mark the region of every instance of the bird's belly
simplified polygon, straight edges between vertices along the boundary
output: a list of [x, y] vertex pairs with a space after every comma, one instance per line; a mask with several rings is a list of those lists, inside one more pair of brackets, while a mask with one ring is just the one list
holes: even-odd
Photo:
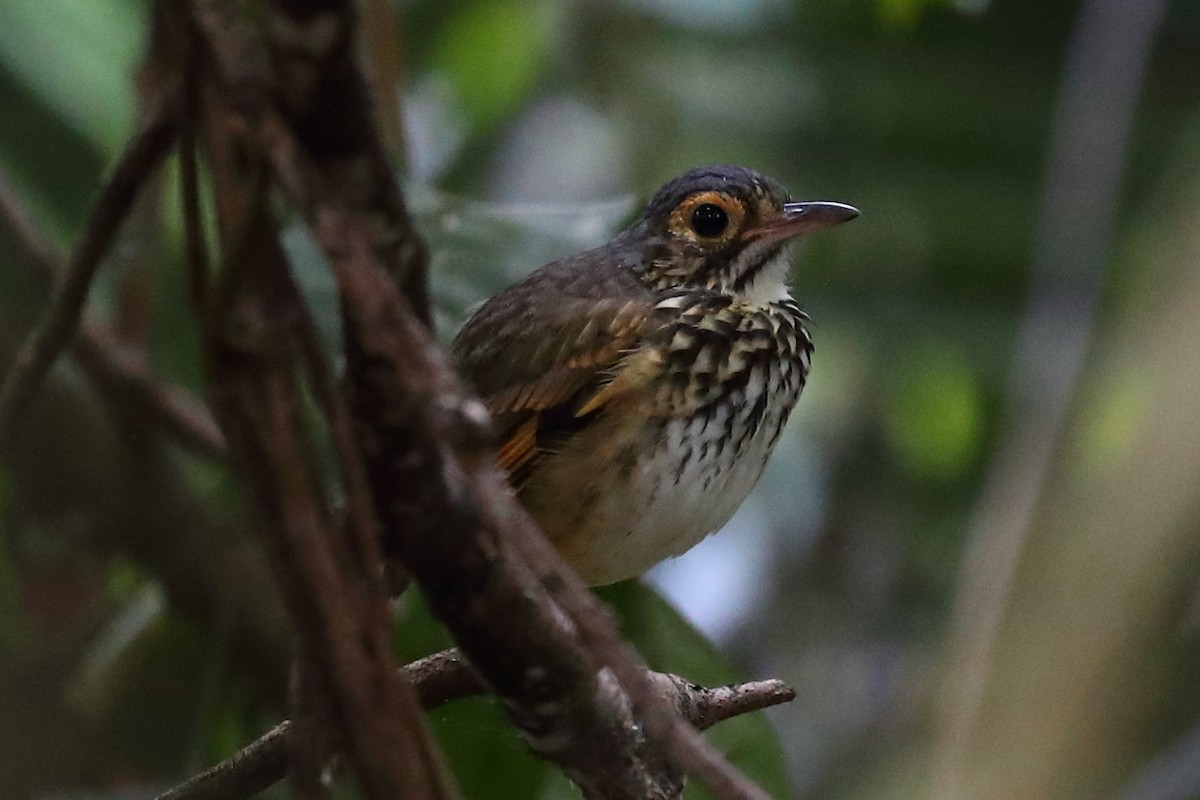
[[744, 410], [722, 403], [710, 415], [636, 420], [602, 421], [554, 456], [554, 469], [532, 484], [523, 499], [566, 560], [592, 585], [603, 585], [636, 576], [663, 559], [679, 555], [725, 524], [756, 483], [795, 399], [782, 400], [750, 422]]

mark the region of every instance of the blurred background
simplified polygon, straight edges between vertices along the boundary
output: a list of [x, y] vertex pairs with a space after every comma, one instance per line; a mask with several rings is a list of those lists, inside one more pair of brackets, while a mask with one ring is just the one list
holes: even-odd
[[[792, 287], [813, 320], [816, 353], [808, 387], [760, 486], [724, 532], [646, 578], [667, 601], [636, 585], [606, 591], [651, 662], [705, 682], [778, 676], [798, 688], [797, 701], [713, 733], [734, 758], [781, 798], [1090, 798], [1178, 800], [1200, 799], [1200, 4], [1159, 0], [806, 0], [373, 0], [364, 4], [364, 56], [378, 85], [380, 121], [432, 249], [440, 333], [446, 338], [475, 302], [548, 260], [606, 240], [662, 182], [698, 163], [743, 163], [780, 179], [797, 198], [848, 201], [864, 216], [797, 247]], [[7, 797], [145, 797], [247, 744], [282, 715], [288, 642], [239, 487], [220, 460], [159, 435], [67, 358], [54, 372], [0, 473], [0, 795]], [[149, 3], [138, 0], [8, 0], [0, 5], [0, 162], [8, 187], [61, 255], [70, 252], [98, 183], [132, 128]], [[182, 270], [175, 164], [138, 207], [90, 300], [88, 323], [156, 377], [201, 394], [201, 372]], [[525, 755], [492, 704], [480, 699], [432, 715], [469, 798], [569, 797], [571, 790]], [[30, 270], [10, 227], [0, 230], [0, 365], [46, 303], [46, 283]], [[325, 331], [337, 337], [332, 286], [299, 227], [284, 235]], [[401, 605], [397, 648], [411, 658], [444, 643], [414, 597]]]

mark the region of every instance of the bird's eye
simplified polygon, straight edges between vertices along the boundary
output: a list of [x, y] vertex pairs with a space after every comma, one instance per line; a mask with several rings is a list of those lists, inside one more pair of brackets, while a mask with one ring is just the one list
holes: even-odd
[[728, 213], [721, 207], [712, 203], [702, 203], [693, 210], [691, 217], [691, 227], [699, 236], [707, 238], [719, 237], [724, 233], [729, 223]]

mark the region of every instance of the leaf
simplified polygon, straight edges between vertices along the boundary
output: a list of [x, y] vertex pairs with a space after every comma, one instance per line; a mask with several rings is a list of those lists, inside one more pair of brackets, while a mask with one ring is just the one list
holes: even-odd
[[941, 345], [913, 345], [895, 367], [896, 386], [892, 394], [886, 422], [888, 442], [902, 463], [921, 478], [928, 481], [945, 481], [961, 476], [979, 455], [982, 442], [983, 399], [978, 380], [969, 361], [953, 347]]
[[0, 5], [0, 62], [36, 96], [54, 109], [78, 131], [107, 153], [115, 152], [127, 136], [134, 106], [133, 88], [130, 80], [143, 50], [144, 5], [120, 0], [91, 3], [68, 0], [8, 0]]
[[422, 187], [408, 186], [405, 192], [422, 234], [428, 241], [432, 255], [431, 268], [433, 300], [441, 318], [440, 330], [453, 333], [473, 305], [552, 260], [599, 245], [608, 240], [634, 209], [632, 199], [627, 196], [592, 202], [542, 204], [532, 203], [517, 204], [473, 201]]
[[[468, 698], [450, 703], [429, 713], [428, 718], [464, 796], [477, 800], [504, 800], [538, 797], [544, 785], [552, 779], [553, 767], [533, 754], [521, 739], [494, 696]], [[432, 616], [415, 587], [402, 596], [397, 629], [397, 649], [405, 659], [410, 660], [449, 647], [451, 643], [443, 628]]]
[[491, 696], [463, 699], [430, 713], [429, 718], [465, 797], [475, 800], [506, 800], [537, 797], [545, 784], [550, 781], [555, 768], [533, 754], [517, 734], [498, 700]]
[[498, 0], [494, 2], [463, 5], [444, 27], [434, 59], [434, 65], [449, 76], [469, 117], [477, 129], [488, 129], [516, 110], [531, 88], [547, 56], [547, 42], [553, 38], [542, 5], [528, 0]]
[[[490, 295], [552, 260], [605, 242], [632, 211], [632, 198], [621, 197], [589, 203], [509, 204], [470, 201], [426, 187], [408, 185], [404, 192], [421, 234], [427, 239], [431, 253], [431, 287], [439, 335], [448, 341], [472, 307]], [[304, 225], [297, 223], [288, 227], [281, 239], [299, 283], [312, 309], [323, 339], [332, 352], [340, 351], [340, 320], [336, 286], [323, 254]]]

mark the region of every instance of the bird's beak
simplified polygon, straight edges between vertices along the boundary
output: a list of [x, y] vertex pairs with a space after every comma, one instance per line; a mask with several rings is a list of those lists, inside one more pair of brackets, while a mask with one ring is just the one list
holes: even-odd
[[767, 243], [779, 242], [795, 236], [829, 227], [849, 221], [859, 216], [860, 212], [852, 206], [843, 203], [824, 201], [794, 202], [784, 204], [782, 212], [778, 217], [745, 231], [742, 238]]

